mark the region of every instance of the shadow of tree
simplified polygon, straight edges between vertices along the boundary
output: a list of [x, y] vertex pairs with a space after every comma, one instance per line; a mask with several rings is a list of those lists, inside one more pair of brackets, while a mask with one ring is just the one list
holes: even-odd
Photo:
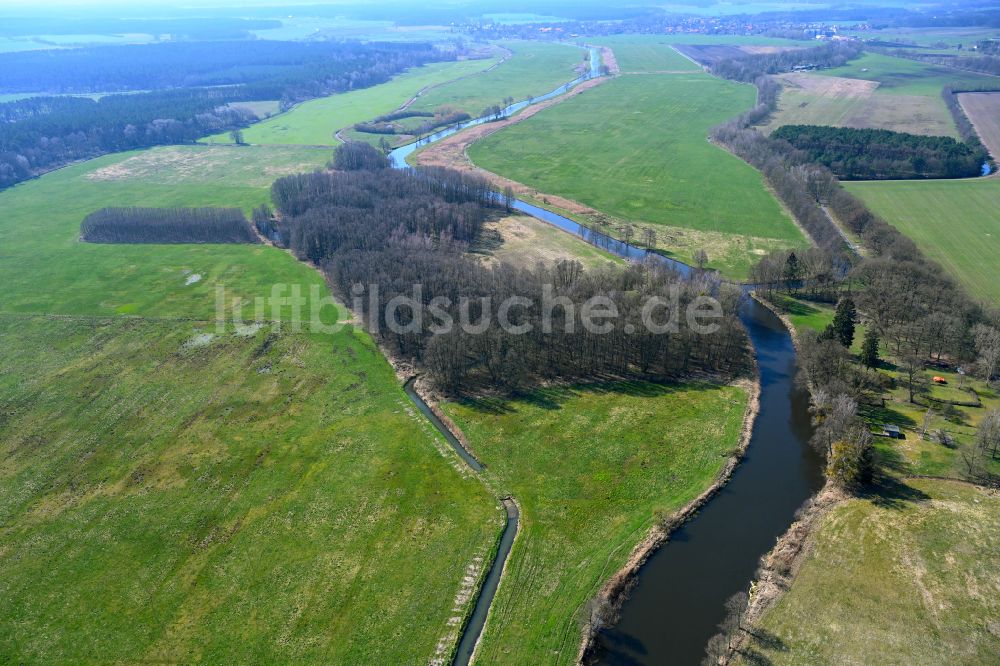
[[866, 405], [861, 408], [860, 412], [862, 417], [873, 422], [911, 428], [917, 425], [914, 419], [889, 407], [883, 407], [875, 405]]
[[755, 627], [747, 631], [751, 639], [752, 643], [766, 649], [774, 651], [784, 652], [788, 652], [788, 647], [779, 636], [760, 627]]
[[903, 475], [912, 473], [911, 465], [902, 454], [894, 445], [896, 440], [885, 439], [886, 445], [876, 447], [876, 466], [880, 469], [890, 471], [897, 475]]
[[459, 403], [483, 413], [498, 415], [517, 412], [519, 404], [547, 410], [557, 410], [570, 400], [585, 394], [612, 394], [648, 398], [661, 397], [682, 390], [720, 390], [722, 385], [705, 381], [676, 384], [636, 380], [607, 379], [594, 382], [536, 388], [511, 397], [487, 396], [467, 396], [460, 399]]
[[865, 499], [882, 508], [895, 509], [900, 509], [908, 503], [920, 502], [929, 500], [930, 496], [918, 489], [913, 487], [891, 474], [880, 471], [872, 485], [858, 493], [859, 497]]
[[746, 663], [759, 666], [770, 666], [773, 662], [766, 656], [750, 648], [746, 648], [738, 652]]
[[648, 651], [642, 641], [635, 637], [621, 632], [612, 627], [601, 631], [600, 651], [590, 663], [597, 663], [598, 660], [624, 666], [643, 663], [638, 657], [647, 655]]

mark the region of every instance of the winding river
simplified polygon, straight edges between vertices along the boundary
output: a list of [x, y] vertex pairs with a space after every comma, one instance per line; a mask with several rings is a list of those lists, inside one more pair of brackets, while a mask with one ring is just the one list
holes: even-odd
[[732, 594], [747, 590], [761, 557], [773, 547], [777, 537], [787, 530], [797, 509], [823, 485], [822, 460], [808, 443], [811, 433], [808, 394], [795, 383], [796, 357], [791, 338], [779, 318], [752, 299], [746, 297], [741, 314], [757, 356], [761, 382], [760, 409], [745, 456], [729, 481], [693, 519], [681, 526], [639, 571], [635, 588], [623, 606], [618, 624], [598, 635], [597, 662], [605, 665], [660, 664], [697, 665], [702, 661], [706, 645], [725, 616], [724, 603]]
[[[811, 433], [808, 394], [795, 384], [796, 355], [790, 334], [774, 314], [747, 296], [742, 306], [741, 319], [746, 327], [757, 358], [761, 381], [760, 408], [745, 456], [726, 485], [695, 516], [672, 534], [668, 543], [649, 558], [637, 575], [637, 584], [623, 606], [618, 624], [598, 634], [594, 660], [605, 665], [660, 664], [695, 665], [701, 663], [706, 645], [725, 615], [724, 602], [732, 595], [748, 588], [761, 558], [793, 521], [796, 510], [823, 485], [822, 460], [808, 444]], [[454, 664], [468, 664], [483, 627], [517, 528], [517, 504], [505, 499], [508, 517], [497, 554], [463, 635]], [[512, 207], [620, 256], [634, 260], [654, 259], [688, 276], [693, 269], [679, 261], [625, 243], [584, 227], [569, 218], [517, 199]], [[489, 118], [478, 118], [435, 133], [390, 153], [394, 168], [408, 168], [406, 158], [420, 147], [439, 140], [471, 126], [489, 122]], [[473, 470], [480, 471], [482, 467], [407, 383], [407, 392]], [[562, 94], [583, 81], [598, 75], [599, 51], [591, 49], [591, 71], [546, 95], [517, 103], [505, 109], [505, 115]]]

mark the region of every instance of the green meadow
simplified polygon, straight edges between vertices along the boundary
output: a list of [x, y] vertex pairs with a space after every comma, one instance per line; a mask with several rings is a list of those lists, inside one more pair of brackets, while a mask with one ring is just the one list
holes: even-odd
[[639, 72], [652, 73], [660, 71], [700, 71], [700, 66], [690, 60], [671, 47], [671, 44], [678, 43], [677, 36], [669, 35], [623, 35], [602, 37], [599, 44], [611, 48], [622, 73]]
[[[698, 72], [689, 74], [621, 76], [565, 101], [471, 145], [467, 153], [476, 164], [547, 193], [568, 197], [615, 218], [617, 223], [649, 224], [660, 228], [663, 250], [677, 251], [668, 239], [676, 229], [702, 235], [712, 266], [731, 276], [743, 278], [752, 258], [747, 246], [753, 242], [753, 257], [773, 247], [801, 246], [808, 243], [766, 188], [760, 173], [723, 149], [706, 141], [709, 129], [753, 105], [754, 88], [723, 81]], [[700, 248], [684, 245], [685, 258]], [[729, 240], [736, 240], [736, 252]]]
[[997, 620], [1000, 602], [1000, 499], [995, 492], [947, 480], [911, 479], [878, 496], [852, 498], [831, 509], [819, 522], [792, 586], [753, 628], [751, 640], [736, 663], [749, 664], [949, 664], [974, 665], [995, 663], [1000, 646]]
[[996, 260], [1000, 253], [1000, 180], [991, 177], [978, 179], [923, 181], [856, 182], [844, 184], [850, 192], [860, 197], [874, 211], [915, 241], [925, 254], [939, 263], [974, 296], [995, 305], [1000, 303], [1000, 273]]
[[[271, 117], [244, 130], [244, 140], [251, 144], [263, 144], [332, 146], [339, 143], [334, 135], [338, 130], [395, 110], [405, 103], [423, 88], [453, 80], [459, 77], [480, 72], [498, 62], [497, 58], [433, 63], [400, 74], [387, 83], [363, 89], [316, 99], [301, 103], [287, 112]], [[232, 143], [229, 133], [224, 133], [204, 139], [210, 143]]]
[[[267, 182], [283, 173], [321, 166], [330, 156], [328, 150], [191, 146], [109, 156], [60, 170], [0, 193], [0, 277], [6, 286], [0, 306], [0, 564], [0, 597], [0, 662], [29, 663], [238, 661], [242, 662], [423, 663], [448, 657], [503, 522], [501, 507], [408, 401], [393, 372], [368, 335], [350, 325], [330, 334], [296, 330], [285, 322], [218, 329], [213, 319], [216, 284], [245, 299], [268, 296], [273, 283], [327, 289], [319, 273], [277, 248], [248, 245], [90, 245], [77, 241], [79, 223], [88, 212], [105, 205], [253, 206], [268, 200]], [[327, 305], [323, 319], [333, 321], [339, 309]]]
[[818, 75], [860, 79], [879, 82], [877, 94], [933, 96], [940, 97], [941, 89], [947, 84], [955, 87], [976, 86], [996, 82], [994, 77], [938, 66], [930, 65], [912, 60], [874, 53], [865, 53], [861, 56], [840, 67], [816, 71]]
[[414, 110], [432, 111], [441, 107], [450, 107], [464, 111], [475, 117], [491, 104], [500, 104], [505, 97], [511, 97], [517, 101], [549, 92], [579, 75], [578, 68], [584, 65], [586, 50], [559, 43], [535, 42], [503, 42], [502, 46], [512, 51], [512, 56], [493, 70], [476, 74], [435, 87], [422, 94], [412, 106]]
[[510, 401], [485, 400], [444, 404], [444, 410], [463, 430], [486, 469], [492, 486], [515, 495], [521, 507], [521, 525], [477, 653], [482, 663], [515, 664], [575, 664], [585, 606], [607, 578], [620, 568], [653, 524], [655, 513], [672, 513], [701, 493], [717, 476], [737, 443], [748, 396], [742, 388], [701, 383], [664, 386], [638, 382], [544, 389]]
[[[238, 206], [247, 211], [269, 200], [269, 184], [279, 176], [321, 167], [331, 158], [330, 150], [298, 147], [289, 148], [185, 146], [111, 155], [62, 169], [0, 193], [5, 216], [0, 221], [0, 280], [5, 286], [0, 312], [84, 315], [132, 314], [137, 316], [214, 318], [216, 285], [223, 286], [228, 295], [246, 298], [269, 297], [271, 284], [280, 283], [326, 286], [318, 272], [290, 258], [288, 254], [266, 246], [202, 245], [108, 245], [80, 243], [79, 224], [88, 213], [106, 206]], [[192, 275], [201, 277], [188, 285]]]

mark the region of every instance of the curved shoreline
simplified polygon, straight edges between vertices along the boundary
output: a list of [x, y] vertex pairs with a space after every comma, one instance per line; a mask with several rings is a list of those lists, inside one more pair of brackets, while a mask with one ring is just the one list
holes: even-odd
[[[747, 381], [748, 397], [739, 439], [735, 454], [729, 457], [713, 483], [695, 498], [676, 511], [662, 524], [654, 523], [643, 540], [634, 546], [631, 554], [625, 564], [609, 578], [605, 582], [595, 597], [595, 605], [616, 612], [627, 598], [636, 575], [652, 554], [668, 542], [671, 535], [689, 520], [726, 485], [742, 460], [749, 445], [755, 422], [760, 410], [761, 381], [756, 354], [752, 354], [753, 379]], [[595, 639], [600, 628], [588, 620], [583, 627], [576, 663], [583, 664], [596, 647]]]

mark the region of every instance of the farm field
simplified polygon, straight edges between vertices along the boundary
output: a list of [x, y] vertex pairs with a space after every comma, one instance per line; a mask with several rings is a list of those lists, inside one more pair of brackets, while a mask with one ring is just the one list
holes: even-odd
[[[407, 399], [390, 367], [366, 333], [350, 327], [321, 335], [271, 323], [216, 329], [214, 285], [224, 285], [228, 296], [267, 299], [274, 283], [327, 290], [320, 274], [281, 250], [263, 246], [150, 246], [86, 245], [76, 240], [81, 218], [104, 205], [221, 205], [251, 207], [267, 200], [270, 178], [328, 160], [327, 149], [191, 146], [109, 156], [60, 170], [0, 193], [6, 214], [0, 221], [0, 278], [7, 284], [0, 310], [0, 556], [4, 612], [0, 620], [0, 661], [63, 663], [106, 661], [308, 661], [412, 663], [447, 657], [471, 601], [470, 592], [501, 529], [502, 509]], [[326, 306], [324, 320], [332, 323], [340, 308]]]
[[[80, 221], [89, 213], [105, 206], [238, 206], [247, 211], [269, 200], [269, 184], [281, 175], [319, 168], [332, 157], [329, 150], [297, 147], [286, 148], [185, 146], [111, 155], [61, 169], [0, 193], [5, 214], [0, 223], [0, 278], [5, 286], [0, 312], [53, 314], [110, 315], [120, 314], [208, 319], [214, 318], [216, 284], [224, 285], [228, 297], [269, 298], [272, 283], [326, 286], [318, 272], [289, 258], [286, 253], [262, 246], [200, 245], [162, 245], [156, 246], [87, 244], [78, 241]], [[187, 284], [192, 275], [201, 276], [197, 282]], [[336, 316], [332, 308], [323, 314]]]
[[368, 337], [349, 328], [333, 337], [279, 332], [267, 327], [245, 337], [229, 333], [204, 342], [201, 324], [137, 319], [103, 319], [0, 315], [0, 402], [3, 406], [0, 559], [4, 612], [0, 620], [0, 653], [11, 662], [202, 661], [425, 662], [433, 658], [438, 640], [448, 635], [466, 568], [486, 556], [501, 526], [500, 511], [478, 481], [467, 476], [449, 447], [411, 407], [389, 367]]
[[927, 256], [938, 262], [975, 296], [996, 305], [1000, 302], [1000, 279], [997, 272], [997, 258], [1000, 254], [1000, 179], [990, 178], [943, 181], [922, 181], [851, 182], [844, 185], [854, 194], [862, 198], [869, 207], [915, 241]]
[[[710, 128], [753, 104], [753, 88], [722, 81], [700, 73], [673, 75], [625, 75], [540, 112], [530, 118], [474, 143], [467, 153], [477, 165], [546, 193], [566, 197], [624, 222], [655, 225], [729, 237], [739, 249], [733, 257], [726, 243], [705, 248], [713, 266], [732, 276], [744, 276], [750, 262], [744, 248], [752, 242], [755, 251], [767, 252], [769, 238], [778, 248], [806, 244], [806, 240], [765, 187], [761, 174], [740, 160], [705, 140]], [[698, 248], [690, 247], [683, 251], [692, 253]]]
[[669, 71], [698, 72], [702, 68], [670, 47], [677, 42], [677, 36], [669, 35], [624, 35], [602, 37], [599, 44], [612, 49], [622, 73], [651, 73]]
[[993, 159], [1000, 161], [1000, 92], [995, 93], [962, 93], [957, 96], [960, 104], [965, 114], [973, 124], [977, 134]]
[[843, 34], [856, 35], [866, 40], [875, 39], [885, 41], [919, 45], [926, 47], [937, 46], [943, 44], [953, 49], [959, 45], [967, 48], [972, 46], [976, 41], [998, 37], [1000, 32], [996, 29], [973, 27], [961, 27], [955, 28], [933, 27], [931, 28], [887, 28], [875, 30], [857, 31], [847, 31]]
[[539, 263], [551, 264], [563, 260], [578, 260], [585, 268], [594, 269], [610, 263], [622, 264], [624, 260], [613, 254], [600, 249], [555, 227], [528, 216], [513, 215], [487, 225], [483, 247], [477, 250], [485, 255], [488, 261], [498, 261], [529, 269], [533, 268]]
[[753, 629], [761, 638], [750, 642], [751, 657], [740, 663], [800, 664], [805, 663], [836, 663], [979, 664], [994, 663], [1000, 650], [1000, 633], [996, 624], [1000, 603], [1000, 499], [994, 492], [953, 481], [909, 479], [880, 495], [849, 499], [822, 517], [793, 584]]
[[518, 400], [445, 403], [444, 410], [460, 426], [485, 466], [494, 486], [517, 497], [521, 507], [521, 525], [478, 652], [483, 664], [576, 663], [584, 606], [606, 579], [624, 564], [634, 546], [647, 534], [657, 512], [671, 513], [691, 500], [712, 482], [737, 444], [748, 396], [742, 388], [693, 383], [666, 386], [641, 383], [542, 389]]
[[861, 57], [851, 61], [844, 66], [819, 71], [816, 75], [852, 78], [879, 82], [879, 94], [916, 95], [939, 98], [941, 89], [946, 85], [960, 86], [992, 83], [996, 78], [964, 71], [922, 63], [902, 58], [872, 53], [864, 53]]
[[512, 51], [512, 56], [493, 70], [444, 84], [434, 88], [419, 96], [411, 107], [415, 110], [430, 111], [446, 106], [465, 111], [474, 117], [479, 116], [487, 106], [500, 103], [504, 97], [511, 96], [517, 101], [549, 92], [579, 75], [578, 69], [582, 66], [586, 50], [559, 43], [535, 42], [502, 42], [502, 46]]
[[915, 95], [878, 94], [879, 84], [875, 81], [801, 73], [781, 75], [777, 77], [783, 87], [779, 97], [777, 112], [771, 116], [764, 129], [769, 132], [783, 125], [796, 124], [825, 125], [845, 127], [885, 129], [924, 135], [958, 137], [954, 123], [946, 107], [937, 98]]
[[785, 74], [778, 77], [783, 86], [776, 112], [765, 128], [771, 130], [786, 124], [810, 124], [865, 128], [877, 128], [919, 134], [958, 137], [954, 122], [940, 95], [944, 85], [979, 85], [991, 82], [988, 77], [879, 54], [866, 53], [844, 66], [812, 73]]
[[[405, 103], [424, 87], [438, 84], [481, 71], [498, 62], [498, 58], [433, 63], [405, 72], [386, 83], [359, 90], [333, 95], [304, 102], [285, 113], [271, 117], [244, 130], [244, 140], [251, 144], [333, 146], [339, 143], [335, 137], [336, 131], [375, 116], [393, 111]], [[228, 133], [222, 133], [202, 140], [208, 143], [233, 143]]]

